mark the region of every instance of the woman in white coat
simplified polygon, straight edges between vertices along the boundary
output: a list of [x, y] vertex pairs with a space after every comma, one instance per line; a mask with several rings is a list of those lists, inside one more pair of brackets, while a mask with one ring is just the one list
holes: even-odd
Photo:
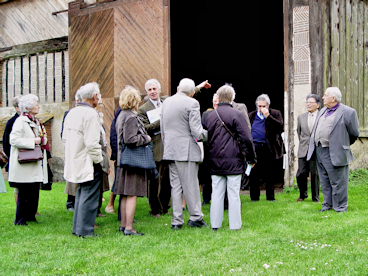
[[16, 213], [16, 217], [14, 223], [16, 225], [27, 225], [27, 222], [37, 222], [35, 216], [38, 206], [40, 182], [41, 184], [44, 178], [43, 165], [42, 167], [43, 160], [39, 161], [27, 163], [18, 163], [18, 149], [34, 149], [36, 145], [40, 145], [44, 150], [46, 146], [48, 146], [46, 133], [43, 127], [35, 117], [39, 112], [38, 97], [31, 94], [27, 94], [20, 99], [19, 103], [19, 107], [22, 114], [15, 121], [10, 137], [11, 151], [9, 163], [9, 174], [8, 179], [11, 186], [19, 189]]

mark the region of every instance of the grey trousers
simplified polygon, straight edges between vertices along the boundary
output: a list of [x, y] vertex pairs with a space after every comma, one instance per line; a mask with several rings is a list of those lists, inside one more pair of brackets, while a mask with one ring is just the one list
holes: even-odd
[[219, 228], [222, 226], [224, 210], [224, 201], [225, 191], [227, 188], [228, 202], [229, 229], [233, 230], [241, 229], [242, 225], [241, 213], [240, 188], [242, 175], [240, 174], [238, 175], [212, 175], [212, 188], [211, 207], [210, 211], [211, 227], [214, 228]]
[[193, 221], [201, 220], [203, 218], [203, 214], [201, 208], [201, 200], [199, 188], [198, 175], [198, 163], [194, 162], [184, 161], [174, 161], [169, 163], [169, 167], [171, 190], [173, 217], [171, 223], [173, 225], [184, 225], [182, 203], [183, 194], [184, 194], [190, 217], [189, 219]]
[[73, 220], [73, 228], [72, 233], [79, 236], [92, 235], [94, 234], [94, 225], [97, 214], [99, 202], [100, 188], [100, 184], [102, 180], [102, 176], [103, 174], [102, 170], [101, 165], [97, 164], [98, 165], [94, 165], [94, 179], [86, 182], [80, 183], [79, 187], [76, 192]]
[[317, 167], [321, 185], [321, 189], [323, 194], [324, 200], [322, 205], [322, 209], [324, 210], [333, 208], [336, 212], [347, 211], [348, 205], [348, 186], [349, 166], [335, 166], [332, 164], [329, 149], [329, 147], [316, 146]]

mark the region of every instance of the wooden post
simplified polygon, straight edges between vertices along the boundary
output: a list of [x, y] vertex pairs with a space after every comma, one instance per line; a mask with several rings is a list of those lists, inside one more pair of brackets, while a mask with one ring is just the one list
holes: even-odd
[[324, 93], [323, 89], [324, 63], [324, 41], [323, 28], [324, 24], [322, 21], [323, 5], [326, 0], [315, 0], [309, 2], [309, 24], [310, 42], [311, 64], [311, 92], [318, 95], [322, 97]]
[[340, 10], [339, 17], [340, 15], [339, 26], [339, 43], [340, 47], [339, 62], [339, 81], [338, 85], [341, 91], [343, 91], [342, 96], [342, 102], [345, 103], [346, 101], [346, 1], [338, 1], [340, 2], [339, 7], [339, 12]]
[[284, 180], [284, 186], [291, 187], [294, 183], [294, 172], [293, 168], [294, 162], [294, 138], [293, 129], [294, 131], [293, 123], [294, 99], [293, 94], [294, 86], [293, 88], [294, 78], [294, 68], [292, 43], [293, 31], [293, 9], [292, 0], [284, 0], [283, 4], [284, 16], [284, 89], [285, 101], [284, 122], [284, 131], [285, 137], [284, 137], [286, 153]]

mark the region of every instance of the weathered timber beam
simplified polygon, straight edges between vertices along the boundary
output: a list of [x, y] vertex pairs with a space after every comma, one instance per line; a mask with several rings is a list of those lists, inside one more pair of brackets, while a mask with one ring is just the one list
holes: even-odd
[[0, 48], [0, 60], [23, 56], [30, 55], [43, 52], [49, 52], [60, 51], [68, 49], [68, 36], [36, 42], [26, 44], [18, 45], [12, 47], [4, 48]]
[[309, 0], [293, 0], [293, 8], [294, 8], [302, 6], [309, 6]]

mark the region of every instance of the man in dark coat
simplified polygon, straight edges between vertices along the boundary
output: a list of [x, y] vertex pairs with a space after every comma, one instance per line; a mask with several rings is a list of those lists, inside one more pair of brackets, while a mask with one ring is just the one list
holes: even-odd
[[269, 108], [270, 102], [268, 95], [263, 94], [257, 97], [256, 104], [257, 110], [251, 112], [249, 115], [251, 126], [251, 132], [256, 151], [257, 159], [257, 163], [252, 170], [250, 174], [250, 193], [251, 201], [258, 201], [260, 194], [260, 178], [266, 183], [266, 199], [270, 201], [275, 201], [274, 190], [274, 175], [275, 161], [283, 157], [285, 151], [283, 141], [281, 135], [283, 131], [283, 120], [281, 111]]
[[[21, 112], [18, 106], [20, 97], [22, 96], [17, 96], [12, 99], [12, 104], [16, 111], [15, 115], [7, 122], [3, 135], [3, 148], [4, 152], [8, 157], [10, 160], [10, 155], [11, 147], [9, 139], [9, 136], [12, 130], [15, 120], [20, 116]], [[15, 197], [15, 202], [17, 202], [18, 195], [17, 188], [15, 188], [14, 199]], [[6, 164], [5, 169], [7, 173], [9, 168], [8, 165], [10, 164]]]
[[[241, 228], [241, 206], [239, 193], [241, 182], [241, 178], [245, 171], [245, 158], [246, 155], [246, 161], [250, 164], [254, 164], [256, 160], [255, 152], [250, 130], [244, 117], [240, 111], [234, 109], [231, 104], [235, 91], [230, 85], [224, 85], [216, 92], [218, 96], [219, 100], [218, 108], [210, 113], [207, 118], [206, 122], [208, 129], [208, 137], [209, 159], [213, 190], [212, 194], [211, 213], [211, 227], [215, 230], [221, 227], [223, 218], [225, 190], [228, 192], [229, 216], [229, 227], [233, 230], [237, 230]], [[241, 153], [246, 152], [245, 156]]]

